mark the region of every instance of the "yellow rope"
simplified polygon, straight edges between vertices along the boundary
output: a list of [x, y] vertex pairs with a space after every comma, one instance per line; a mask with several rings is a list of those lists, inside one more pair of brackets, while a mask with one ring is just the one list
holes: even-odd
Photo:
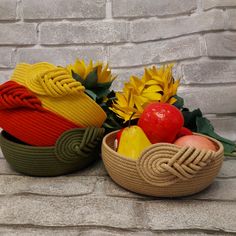
[[18, 64], [11, 78], [11, 80], [15, 81], [25, 86], [38, 96], [37, 97], [41, 100], [43, 107], [62, 116], [78, 125], [82, 125], [86, 127], [90, 126], [101, 127], [106, 118], [106, 114], [99, 105], [84, 93], [84, 88], [81, 83], [72, 78], [70, 74], [67, 69], [50, 64], [45, 62], [41, 62], [33, 65], [27, 64]]

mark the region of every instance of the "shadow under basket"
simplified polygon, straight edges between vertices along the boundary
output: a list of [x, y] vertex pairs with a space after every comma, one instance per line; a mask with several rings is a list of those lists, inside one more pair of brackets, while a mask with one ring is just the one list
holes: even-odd
[[21, 173], [32, 176], [40, 176], [44, 177], [48, 176], [57, 176], [74, 172], [86, 167], [98, 158], [99, 155], [100, 145], [104, 132], [104, 128], [96, 128], [90, 127], [88, 128], [78, 128], [69, 130], [63, 133], [58, 139], [55, 146], [45, 147], [39, 147], [27, 145], [16, 139], [5, 131], [2, 131], [0, 135], [0, 143], [2, 150], [4, 156], [12, 168]]
[[217, 146], [217, 152], [197, 149], [190, 147], [180, 147], [174, 144], [162, 143], [154, 144], [144, 150], [137, 160], [133, 160], [121, 155], [114, 150], [114, 142], [117, 131], [105, 135], [102, 145], [102, 158], [106, 169], [113, 180], [122, 187], [133, 192], [151, 196], [162, 197], [177, 197], [191, 195], [201, 191], [210, 185], [220, 170], [223, 160], [223, 147], [221, 143], [214, 139], [206, 136], [209, 139]]

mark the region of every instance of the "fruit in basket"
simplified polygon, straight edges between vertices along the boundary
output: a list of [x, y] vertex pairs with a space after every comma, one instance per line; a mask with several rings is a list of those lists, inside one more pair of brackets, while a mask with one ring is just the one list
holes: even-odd
[[116, 137], [114, 143], [114, 149], [117, 150], [118, 148], [119, 143], [120, 141], [121, 135], [124, 129], [125, 128], [121, 129], [117, 132]]
[[217, 149], [213, 142], [207, 138], [202, 136], [196, 135], [188, 135], [181, 137], [177, 139], [174, 143], [175, 145], [182, 146], [187, 146], [194, 147], [199, 149], [203, 149], [217, 151]]
[[127, 127], [123, 129], [120, 139], [117, 152], [122, 155], [124, 156], [135, 160], [138, 159], [142, 151], [147, 147], [151, 145], [151, 144], [147, 137], [143, 131], [139, 126], [134, 125], [134, 126]]
[[191, 135], [193, 134], [192, 131], [185, 127], [182, 127], [176, 137], [176, 139], [182, 137], [182, 136]]
[[174, 106], [167, 103], [154, 102], [146, 106], [138, 122], [138, 126], [141, 127], [147, 136], [151, 143], [166, 142], [170, 143], [174, 142], [176, 136], [180, 131], [183, 126], [184, 122], [184, 119], [182, 114], [181, 111]]

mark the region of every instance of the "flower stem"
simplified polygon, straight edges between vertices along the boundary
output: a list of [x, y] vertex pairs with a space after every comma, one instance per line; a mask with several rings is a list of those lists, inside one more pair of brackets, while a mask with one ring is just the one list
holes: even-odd
[[128, 127], [132, 126], [131, 125], [131, 120], [135, 113], [136, 112], [133, 112], [129, 119]]

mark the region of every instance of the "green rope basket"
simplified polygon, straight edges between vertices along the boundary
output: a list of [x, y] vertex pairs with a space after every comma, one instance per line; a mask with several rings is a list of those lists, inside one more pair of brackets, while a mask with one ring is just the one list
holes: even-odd
[[90, 128], [78, 128], [69, 130], [63, 133], [58, 139], [55, 146], [47, 147], [38, 147], [27, 145], [16, 139], [5, 131], [2, 131], [0, 135], [0, 144], [3, 154], [8, 162], [12, 167], [12, 168], [21, 173], [32, 176], [56, 176], [70, 173], [86, 167], [98, 158], [99, 154], [100, 146], [104, 133], [104, 129], [102, 128], [88, 127]]

